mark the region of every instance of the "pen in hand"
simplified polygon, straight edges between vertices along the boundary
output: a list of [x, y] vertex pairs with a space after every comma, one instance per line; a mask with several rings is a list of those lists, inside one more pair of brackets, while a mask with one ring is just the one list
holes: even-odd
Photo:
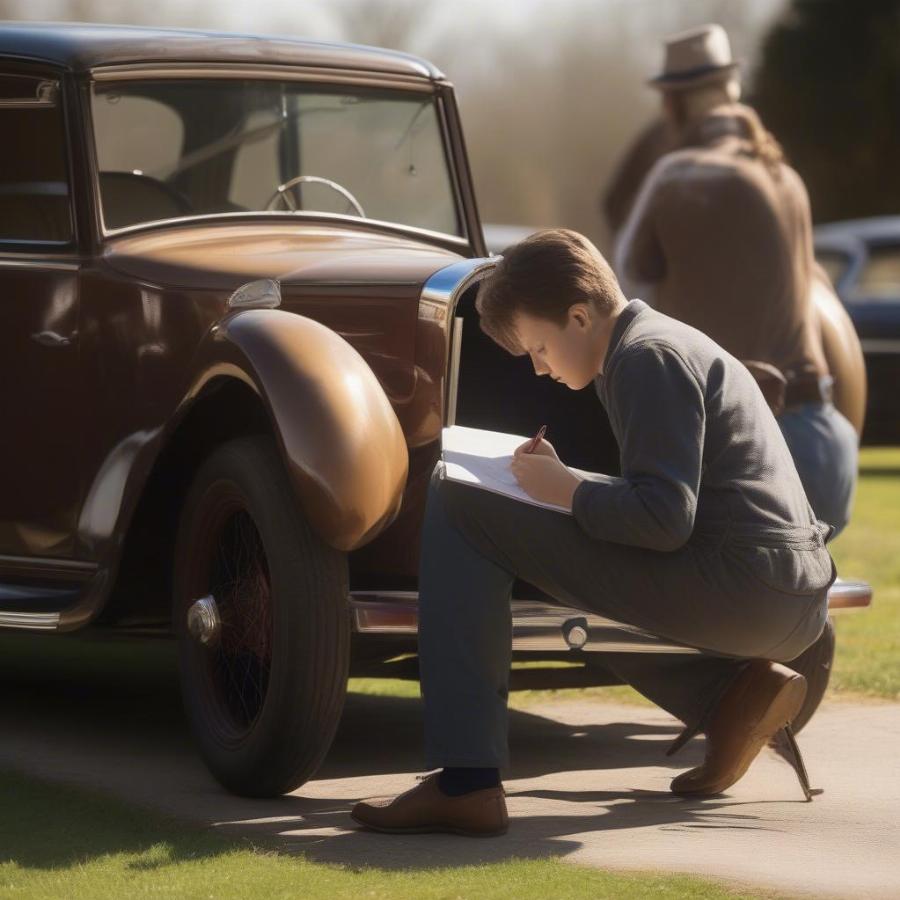
[[533, 453], [536, 448], [542, 439], [547, 429], [547, 424], [541, 426], [536, 435], [524, 452], [527, 453]]

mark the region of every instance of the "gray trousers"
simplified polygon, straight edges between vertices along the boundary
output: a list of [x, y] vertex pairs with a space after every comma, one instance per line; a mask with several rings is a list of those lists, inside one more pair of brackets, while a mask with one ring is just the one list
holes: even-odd
[[516, 576], [534, 585], [566, 606], [599, 614], [703, 651], [697, 655], [613, 654], [604, 657], [619, 677], [688, 725], [698, 726], [749, 658], [792, 660], [820, 635], [827, 613], [827, 588], [816, 595], [775, 592], [730, 558], [726, 535], [667, 553], [596, 540], [586, 535], [572, 516], [443, 479], [443, 464], [438, 462], [430, 480], [423, 526], [419, 576], [419, 662], [424, 711], [426, 770], [447, 766], [508, 767], [507, 704], [511, 655], [511, 590]]

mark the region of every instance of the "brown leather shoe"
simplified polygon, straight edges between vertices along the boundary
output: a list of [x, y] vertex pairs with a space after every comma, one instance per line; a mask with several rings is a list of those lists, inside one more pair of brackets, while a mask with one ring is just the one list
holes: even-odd
[[486, 836], [504, 834], [508, 827], [508, 815], [505, 800], [505, 792], [502, 786], [483, 789], [455, 797], [445, 795], [438, 786], [438, 772], [422, 779], [420, 784], [394, 798], [376, 798], [356, 803], [351, 812], [351, 817], [358, 823], [373, 830], [390, 833], [448, 832], [469, 836]]
[[780, 664], [762, 660], [753, 660], [729, 687], [718, 704], [706, 729], [706, 755], [703, 764], [679, 775], [671, 783], [672, 793], [688, 796], [703, 796], [721, 793], [741, 778], [764, 746], [796, 716], [806, 695], [806, 681], [803, 676]]

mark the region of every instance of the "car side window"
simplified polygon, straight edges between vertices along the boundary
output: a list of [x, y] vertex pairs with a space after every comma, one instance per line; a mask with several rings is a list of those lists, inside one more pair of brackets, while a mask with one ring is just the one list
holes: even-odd
[[0, 243], [43, 243], [64, 244], [71, 241], [73, 232], [64, 125], [59, 82], [49, 78], [0, 72], [0, 132], [4, 137], [0, 144]]
[[870, 246], [867, 260], [854, 288], [854, 292], [857, 296], [873, 299], [887, 299], [894, 300], [900, 297], [900, 246], [889, 244]]
[[846, 273], [849, 267], [851, 260], [847, 254], [836, 251], [828, 250], [816, 251], [817, 261], [821, 264], [833, 285], [837, 285]]

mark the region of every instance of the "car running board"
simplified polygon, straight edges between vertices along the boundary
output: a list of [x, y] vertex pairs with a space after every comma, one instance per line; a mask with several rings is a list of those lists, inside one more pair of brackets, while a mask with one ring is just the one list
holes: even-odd
[[[649, 633], [599, 615], [536, 600], [513, 599], [511, 603], [513, 624], [512, 650], [550, 652], [572, 650], [613, 653], [662, 653], [695, 654], [701, 652], [694, 648], [669, 642]], [[373, 591], [357, 590], [350, 593], [350, 604], [353, 630], [360, 635], [414, 637], [418, 629], [418, 591]], [[872, 589], [866, 582], [838, 580], [829, 591], [829, 610], [834, 611], [867, 607], [872, 602]]]

